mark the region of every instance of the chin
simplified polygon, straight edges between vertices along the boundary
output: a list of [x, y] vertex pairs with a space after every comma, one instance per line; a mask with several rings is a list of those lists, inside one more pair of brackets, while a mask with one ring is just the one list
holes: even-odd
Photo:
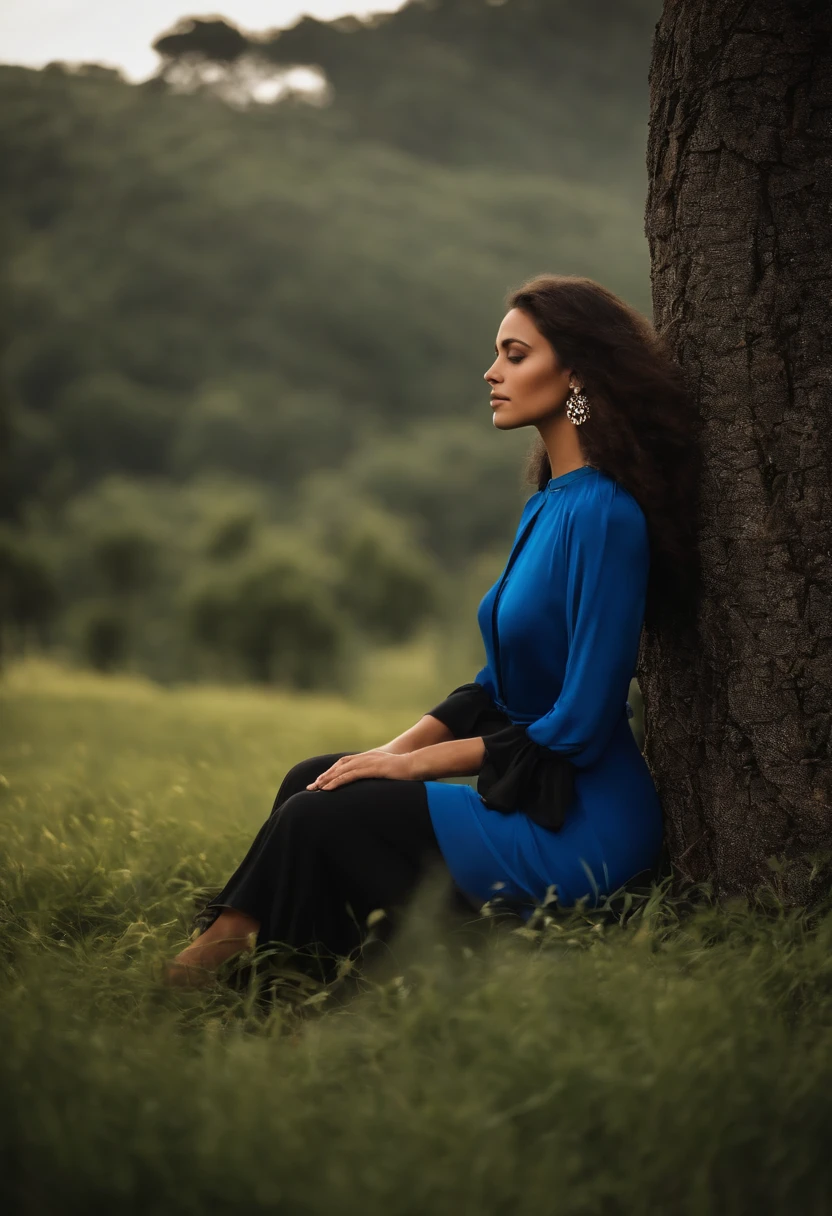
[[509, 413], [502, 411], [498, 408], [492, 415], [492, 425], [497, 429], [505, 430], [510, 429], [516, 429], [516, 427], [525, 424], [512, 417]]

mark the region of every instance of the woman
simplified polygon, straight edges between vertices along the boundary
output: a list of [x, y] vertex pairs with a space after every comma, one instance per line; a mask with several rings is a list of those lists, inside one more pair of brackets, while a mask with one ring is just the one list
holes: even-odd
[[[460, 686], [404, 733], [376, 749], [314, 756], [299, 763], [285, 776], [272, 810], [244, 859], [206, 912], [211, 924], [167, 966], [169, 983], [204, 982], [220, 963], [252, 942], [312, 951], [323, 980], [333, 977], [337, 960], [361, 946], [369, 912], [382, 907], [391, 917], [407, 904], [430, 865], [447, 873], [452, 900], [476, 909], [496, 894], [513, 902], [525, 919], [548, 895], [566, 907], [587, 895], [591, 903], [643, 872], [655, 872], [662, 851], [662, 814], [657, 792], [629, 724], [628, 688], [636, 667], [642, 627], [686, 626], [696, 610], [698, 583], [696, 532], [699, 425], [677, 367], [648, 321], [609, 291], [587, 278], [543, 274], [511, 294], [496, 339], [494, 361], [483, 377], [491, 387], [492, 423], [499, 431], [534, 425], [539, 435], [527, 469], [537, 489], [526, 501], [504, 572], [481, 600], [477, 614], [487, 661], [472, 683]], [[477, 789], [441, 778], [477, 774]]]

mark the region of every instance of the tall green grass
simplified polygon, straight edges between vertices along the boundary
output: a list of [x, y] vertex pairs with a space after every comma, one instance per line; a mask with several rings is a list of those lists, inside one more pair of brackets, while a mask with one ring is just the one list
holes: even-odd
[[2, 1181], [7, 1210], [24, 1213], [416, 1213], [696, 1214], [800, 1213], [827, 1216], [832, 1204], [832, 901], [808, 911], [784, 908], [771, 893], [718, 906], [705, 885], [679, 900], [663, 884], [597, 911], [539, 912], [528, 925], [484, 917], [457, 935], [438, 926], [430, 883], [401, 934], [344, 1001], [291, 983], [269, 1005], [258, 1000], [256, 986], [170, 992], [155, 979], [157, 964], [181, 947], [199, 890], [222, 883], [266, 814], [286, 768], [305, 755], [377, 744], [410, 724], [425, 707], [350, 705], [333, 699], [211, 689], [160, 690], [140, 680], [103, 680], [30, 664], [11, 670], [0, 691], [2, 858], [0, 897]]

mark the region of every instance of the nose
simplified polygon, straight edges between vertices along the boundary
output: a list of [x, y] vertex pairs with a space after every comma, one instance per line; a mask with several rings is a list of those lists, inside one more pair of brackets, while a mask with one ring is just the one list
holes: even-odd
[[500, 379], [494, 373], [494, 362], [484, 374], [484, 380], [490, 384], [498, 381]]

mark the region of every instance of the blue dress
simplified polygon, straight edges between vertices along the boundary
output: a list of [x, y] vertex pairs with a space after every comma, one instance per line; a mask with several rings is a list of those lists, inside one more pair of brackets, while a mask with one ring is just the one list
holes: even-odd
[[514, 724], [523, 724], [529, 739], [567, 757], [574, 767], [574, 793], [559, 831], [543, 827], [519, 810], [513, 813], [488, 808], [472, 785], [435, 780], [425, 782], [431, 819], [442, 853], [457, 887], [480, 902], [498, 895], [526, 902], [520, 913], [526, 919], [552, 888], [559, 904], [568, 907], [584, 895], [590, 904], [658, 861], [662, 845], [663, 815], [653, 779], [629, 724], [628, 688], [635, 671], [645, 607], [650, 555], [646, 518], [633, 496], [604, 471], [585, 465], [553, 479], [526, 501], [504, 572], [482, 598], [477, 615], [487, 662], [474, 678]]

